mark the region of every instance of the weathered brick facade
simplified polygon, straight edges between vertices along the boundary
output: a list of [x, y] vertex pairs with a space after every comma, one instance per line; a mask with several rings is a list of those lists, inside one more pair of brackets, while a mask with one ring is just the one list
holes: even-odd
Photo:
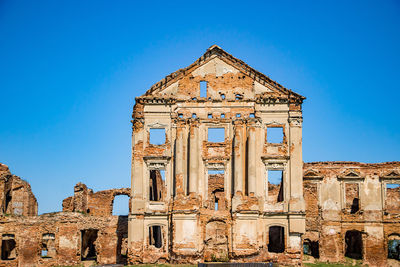
[[[80, 182], [74, 188], [74, 195], [63, 200], [63, 212], [37, 215], [37, 203], [28, 183], [11, 174], [7, 166], [0, 164], [0, 192], [1, 204], [0, 231], [2, 235], [0, 266], [44, 266], [84, 264], [137, 263], [193, 263], [203, 261], [257, 262], [270, 261], [288, 265], [301, 265], [304, 260], [342, 262], [348, 258], [359, 259], [373, 266], [395, 265], [400, 263], [400, 162], [369, 164], [350, 162], [330, 162], [302, 163], [302, 107], [303, 97], [273, 81], [227, 53], [217, 46], [212, 46], [192, 65], [169, 75], [136, 100], [132, 117], [132, 187], [95, 192]], [[112, 216], [113, 198], [118, 195], [130, 196], [129, 216]]]

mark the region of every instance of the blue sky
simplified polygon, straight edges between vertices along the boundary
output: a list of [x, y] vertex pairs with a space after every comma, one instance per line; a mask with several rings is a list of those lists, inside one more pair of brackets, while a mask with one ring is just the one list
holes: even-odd
[[336, 160], [375, 162], [400, 160], [399, 78], [400, 62], [400, 2], [392, 1], [168, 1], [168, 5], [161, 1], [15, 1], [1, 0], [0, 5], [0, 68], [1, 117], [0, 130], [0, 162], [8, 165], [13, 173], [29, 181], [38, 200], [40, 213], [61, 210], [62, 199], [73, 194], [73, 187], [79, 180], [96, 190], [130, 186], [131, 116], [134, 99], [168, 74], [192, 63], [211, 45], [217, 44], [230, 53], [289, 88], [307, 97], [304, 103], [303, 156], [305, 162]]

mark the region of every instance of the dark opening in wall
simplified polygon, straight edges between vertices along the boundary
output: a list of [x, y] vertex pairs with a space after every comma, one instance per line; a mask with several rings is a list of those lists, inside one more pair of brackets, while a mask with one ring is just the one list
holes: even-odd
[[155, 145], [160, 145], [165, 144], [166, 137], [165, 130], [164, 128], [151, 128], [149, 129], [150, 139], [150, 144]]
[[306, 239], [303, 243], [303, 252], [306, 256], [307, 255], [311, 256], [315, 258], [319, 258], [319, 242], [315, 241], [311, 241], [308, 239]]
[[400, 235], [395, 234], [389, 236], [388, 245], [388, 257], [389, 259], [393, 259], [400, 260]]
[[346, 244], [345, 256], [350, 258], [357, 259], [362, 259], [363, 242], [362, 241], [362, 233], [358, 231], [354, 230], [355, 231], [347, 231], [345, 237], [345, 246]]
[[208, 142], [218, 143], [219, 142], [224, 142], [225, 140], [225, 128], [208, 128]]
[[283, 174], [283, 170], [268, 170], [268, 198], [273, 202], [280, 202], [284, 201], [284, 191]]
[[11, 190], [8, 190], [6, 194], [5, 200], [4, 213], [12, 213], [9, 210], [9, 204], [10, 204], [12, 199]]
[[41, 257], [44, 258], [52, 258], [56, 255], [55, 242], [55, 235], [52, 233], [46, 233], [42, 235], [41, 253]]
[[89, 260], [95, 260], [97, 259], [97, 255], [96, 242], [98, 235], [98, 230], [96, 229], [88, 229], [84, 230], [81, 230], [81, 259], [82, 261]]
[[206, 98], [207, 96], [207, 90], [208, 82], [206, 81], [200, 81], [200, 97], [202, 97]]
[[164, 200], [165, 188], [165, 171], [163, 170], [150, 170], [149, 191], [149, 200], [152, 201], [160, 201]]
[[351, 204], [351, 209], [350, 213], [353, 214], [354, 214], [358, 211], [360, 210], [359, 204], [359, 200], [358, 198], [354, 198], [353, 201], [352, 206]]
[[128, 244], [128, 234], [126, 233], [120, 233], [119, 231], [118, 235], [117, 248], [117, 264], [123, 264], [124, 266], [127, 265]]
[[16, 245], [15, 238], [14, 234], [3, 234], [2, 237], [1, 260], [12, 260], [16, 258]]
[[284, 232], [284, 228], [280, 226], [273, 226], [269, 227], [269, 236], [268, 251], [271, 252], [277, 253], [281, 253], [285, 251], [285, 243]]
[[281, 127], [267, 127], [267, 143], [283, 143], [283, 128]]
[[125, 195], [116, 195], [113, 200], [113, 206], [112, 215], [122, 216], [130, 214], [129, 213], [129, 196]]
[[161, 226], [152, 226], [150, 227], [149, 228], [149, 245], [155, 246], [157, 248], [161, 248], [163, 245], [162, 230]]

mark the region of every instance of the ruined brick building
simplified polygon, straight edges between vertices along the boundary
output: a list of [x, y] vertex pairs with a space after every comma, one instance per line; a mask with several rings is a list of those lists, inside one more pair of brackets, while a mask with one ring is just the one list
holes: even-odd
[[[153, 86], [143, 96], [137, 97], [132, 116], [132, 189], [124, 188], [94, 192], [79, 182], [75, 187], [74, 195], [63, 201], [63, 212], [37, 215], [37, 203], [28, 183], [11, 174], [5, 165], [0, 165], [1, 205], [0, 231], [2, 236], [0, 266], [20, 266], [125, 263], [192, 263], [202, 261], [228, 261], [239, 262], [272, 261], [290, 265], [300, 265], [303, 260], [344, 261], [345, 257], [362, 260], [372, 266], [400, 264], [400, 162], [369, 164], [350, 162], [328, 162], [302, 163], [302, 104], [304, 97], [282, 86], [216, 46], [212, 46], [193, 64], [169, 75]], [[112, 216], [113, 197], [121, 194], [130, 196], [129, 216]]]

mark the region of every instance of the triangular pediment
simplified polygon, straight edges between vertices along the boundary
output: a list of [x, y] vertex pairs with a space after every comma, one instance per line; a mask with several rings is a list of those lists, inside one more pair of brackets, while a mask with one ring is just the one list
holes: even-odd
[[400, 173], [396, 171], [390, 171], [384, 175], [384, 177], [389, 178], [400, 178]]
[[303, 177], [310, 178], [319, 178], [323, 176], [317, 171], [312, 169], [309, 169], [311, 170], [307, 170], [304, 174]]
[[350, 170], [346, 170], [339, 176], [342, 178], [361, 178], [359, 171], [351, 169]]
[[220, 98], [229, 100], [239, 96], [242, 99], [255, 99], [256, 97], [275, 96], [290, 98], [302, 102], [305, 98], [284, 87], [271, 79], [267, 76], [255, 70], [242, 61], [232, 56], [216, 45], [213, 45], [197, 60], [192, 64], [169, 75], [159, 82], [153, 85], [142, 97], [170, 98], [181, 99], [196, 99], [200, 97], [200, 82], [205, 81], [209, 90], [207, 93], [207, 98], [217, 99]]

